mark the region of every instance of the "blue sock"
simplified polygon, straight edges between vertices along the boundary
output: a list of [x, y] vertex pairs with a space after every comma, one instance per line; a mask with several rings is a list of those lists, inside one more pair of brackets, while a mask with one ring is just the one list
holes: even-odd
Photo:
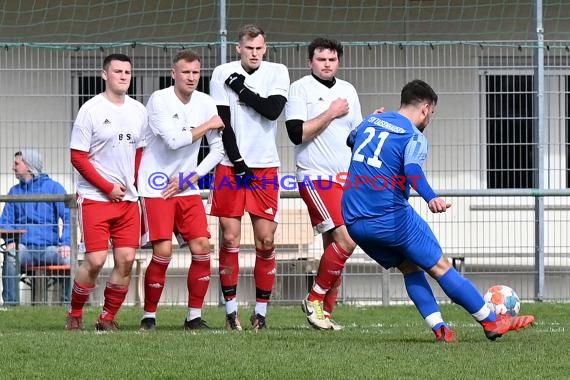
[[446, 294], [452, 301], [461, 306], [471, 314], [478, 313], [485, 305], [483, 298], [479, 292], [472, 283], [472, 282], [462, 276], [452, 267], [437, 281]]
[[[430, 286], [425, 277], [425, 272], [420, 271], [404, 274], [404, 281], [407, 292], [410, 298], [413, 302], [419, 312], [424, 319], [428, 316], [434, 313], [439, 313], [439, 308]], [[443, 325], [443, 323], [439, 323], [432, 329], [437, 329]]]

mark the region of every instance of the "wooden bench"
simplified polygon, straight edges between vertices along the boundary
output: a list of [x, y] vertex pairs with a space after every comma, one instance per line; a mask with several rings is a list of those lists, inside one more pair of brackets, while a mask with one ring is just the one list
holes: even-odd
[[[23, 268], [21, 272], [20, 281], [31, 288], [31, 297], [32, 305], [49, 303], [48, 296], [48, 289], [57, 284], [57, 279], [69, 278], [71, 274], [71, 265], [47, 265], [45, 266], [32, 266]], [[62, 289], [61, 291], [66, 291], [66, 289]]]

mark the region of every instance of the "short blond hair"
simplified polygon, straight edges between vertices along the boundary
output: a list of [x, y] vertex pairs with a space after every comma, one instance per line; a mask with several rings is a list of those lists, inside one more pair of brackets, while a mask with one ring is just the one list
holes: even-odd
[[238, 40], [241, 41], [245, 37], [252, 39], [260, 35], [265, 39], [265, 33], [262, 28], [256, 25], [252, 24], [247, 24], [240, 28], [238, 35]]

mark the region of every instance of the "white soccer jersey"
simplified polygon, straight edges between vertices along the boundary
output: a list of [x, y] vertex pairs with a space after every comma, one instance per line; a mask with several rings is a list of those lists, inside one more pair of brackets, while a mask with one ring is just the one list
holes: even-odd
[[[210, 84], [210, 93], [217, 105], [229, 106], [231, 113], [231, 124], [236, 136], [237, 145], [241, 154], [248, 166], [253, 168], [276, 167], [280, 165], [276, 143], [276, 136], [277, 120], [272, 121], [264, 117], [252, 108], [240, 101], [237, 94], [225, 84], [225, 80], [232, 74], [236, 72], [245, 76], [245, 86], [262, 97], [266, 98], [272, 95], [280, 95], [287, 98], [290, 81], [287, 68], [281, 64], [263, 61], [260, 66], [253, 74], [249, 75], [243, 68], [240, 61], [235, 61], [217, 66], [213, 72]], [[221, 161], [225, 165], [232, 166], [227, 156]]]
[[[123, 104], [119, 106], [109, 101], [102, 93], [89, 100], [80, 108], [72, 129], [70, 145], [71, 149], [88, 152], [88, 158], [99, 174], [109, 182], [122, 184], [127, 189], [123, 200], [130, 201], [137, 201], [138, 195], [134, 183], [135, 159], [136, 149], [145, 146], [144, 135], [148, 120], [146, 109], [141, 103], [127, 96]], [[84, 198], [99, 201], [109, 201], [106, 195], [79, 175], [76, 186], [77, 193]]]
[[[156, 91], [152, 94], [147, 104], [147, 110], [149, 118], [149, 125], [146, 136], [146, 145], [139, 170], [138, 185], [140, 195], [144, 197], [161, 197], [161, 192], [167, 184], [167, 179], [175, 177], [183, 179], [192, 172], [196, 172], [201, 177], [207, 174], [225, 156], [220, 133], [216, 130], [209, 130], [205, 135], [210, 148], [209, 153], [198, 166], [198, 156], [201, 143], [201, 139], [192, 143], [192, 136], [191, 129], [199, 126], [217, 114], [216, 104], [210, 96], [197, 90], [193, 92], [189, 102], [185, 105], [176, 95], [173, 86]], [[176, 196], [199, 194], [197, 185], [195, 190], [190, 187]]]
[[327, 110], [332, 102], [339, 97], [347, 99], [349, 106], [349, 113], [343, 117], [334, 119], [317, 137], [295, 146], [296, 168], [297, 181], [301, 181], [305, 178], [315, 179], [331, 179], [335, 180], [338, 173], [347, 172], [351, 157], [351, 150], [346, 144], [346, 140], [351, 130], [357, 127], [362, 120], [361, 108], [356, 89], [349, 83], [337, 78], [335, 83], [330, 89], [318, 81], [310, 74], [292, 83], [290, 88], [288, 101], [286, 105], [286, 120], [300, 120], [305, 121], [313, 119]]

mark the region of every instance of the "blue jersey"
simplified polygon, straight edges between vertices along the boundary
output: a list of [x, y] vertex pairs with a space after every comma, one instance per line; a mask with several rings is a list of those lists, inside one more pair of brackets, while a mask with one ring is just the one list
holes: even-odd
[[427, 139], [407, 117], [395, 112], [368, 115], [357, 128], [355, 134], [351, 161], [345, 184], [342, 202], [342, 208], [344, 220], [347, 225], [361, 218], [379, 218], [390, 224], [397, 221], [410, 206], [408, 200], [413, 178], [406, 178], [404, 168], [408, 164], [417, 164], [421, 167], [426, 159], [428, 148]]

